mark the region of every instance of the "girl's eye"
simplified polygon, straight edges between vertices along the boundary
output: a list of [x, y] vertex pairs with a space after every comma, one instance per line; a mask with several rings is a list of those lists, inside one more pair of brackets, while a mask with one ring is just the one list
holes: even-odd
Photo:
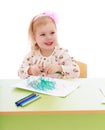
[[56, 32], [51, 32], [51, 34], [54, 34]]
[[[47, 34], [43, 33], [39, 36], [45, 36]], [[51, 34], [55, 34], [54, 30], [53, 32], [49, 33]]]
[[45, 36], [45, 34], [41, 34], [40, 36]]

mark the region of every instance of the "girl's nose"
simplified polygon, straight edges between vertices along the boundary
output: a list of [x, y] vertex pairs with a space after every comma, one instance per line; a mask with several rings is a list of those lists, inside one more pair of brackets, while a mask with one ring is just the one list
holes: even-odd
[[46, 38], [48, 40], [49, 40], [53, 37], [51, 35], [47, 35]]

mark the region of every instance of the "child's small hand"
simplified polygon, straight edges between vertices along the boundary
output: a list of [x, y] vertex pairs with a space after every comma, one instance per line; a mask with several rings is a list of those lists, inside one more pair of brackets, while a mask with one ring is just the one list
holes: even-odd
[[62, 71], [62, 67], [60, 65], [51, 64], [47, 65], [44, 69], [44, 72], [47, 74], [53, 74], [59, 71], [61, 72]]
[[39, 65], [32, 65], [29, 69], [29, 71], [28, 71], [30, 75], [38, 76], [41, 72], [40, 71], [40, 67], [37, 66]]

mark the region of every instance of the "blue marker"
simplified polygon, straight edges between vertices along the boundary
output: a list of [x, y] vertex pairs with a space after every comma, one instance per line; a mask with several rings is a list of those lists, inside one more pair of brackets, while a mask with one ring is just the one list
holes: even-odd
[[37, 95], [34, 93], [31, 94], [21, 99], [14, 103], [17, 104], [18, 104], [26, 100], [34, 95]]
[[20, 104], [20, 106], [24, 106], [34, 101], [39, 98], [40, 98], [40, 95], [35, 95], [37, 96], [34, 96], [24, 102]]
[[16, 102], [14, 103], [18, 106], [22, 106], [22, 105], [27, 103], [34, 99], [35, 100], [41, 96], [39, 95], [34, 93], [32, 94], [31, 94], [23, 98]]

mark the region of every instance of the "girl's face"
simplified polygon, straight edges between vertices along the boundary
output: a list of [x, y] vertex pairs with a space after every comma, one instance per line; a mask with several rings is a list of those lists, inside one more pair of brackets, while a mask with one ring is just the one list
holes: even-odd
[[49, 51], [54, 49], [54, 47], [58, 44], [57, 41], [57, 31], [55, 26], [54, 23], [50, 22], [51, 23], [48, 23], [44, 25], [40, 25], [40, 26], [36, 28], [35, 36], [35, 40], [39, 47], [41, 51], [47, 50], [45, 51], [49, 50]]

